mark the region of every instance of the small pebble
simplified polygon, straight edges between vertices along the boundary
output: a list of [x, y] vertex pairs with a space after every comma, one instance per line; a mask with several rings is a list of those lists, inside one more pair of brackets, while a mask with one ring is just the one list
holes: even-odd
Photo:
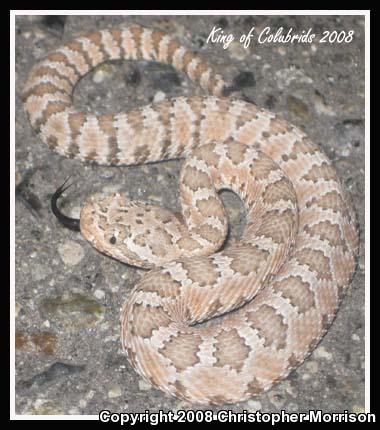
[[139, 390], [143, 391], [147, 391], [151, 389], [152, 387], [152, 385], [147, 382], [143, 380], [139, 380], [138, 384], [139, 388]]
[[15, 317], [17, 318], [21, 309], [22, 309], [22, 307], [17, 301], [15, 304]]
[[102, 64], [102, 65], [98, 67], [95, 73], [94, 72], [93, 81], [96, 83], [100, 83], [109, 78], [113, 75], [115, 70], [113, 66], [111, 66], [108, 64]]
[[34, 403], [32, 407], [29, 410], [24, 413], [27, 415], [58, 415], [62, 414], [62, 412], [51, 400], [47, 399], [37, 398]]
[[364, 254], [359, 257], [359, 262], [358, 262], [360, 270], [364, 272], [365, 270], [365, 259]]
[[295, 403], [289, 403], [286, 409], [289, 412], [297, 412], [299, 408], [297, 404]]
[[164, 92], [160, 91], [158, 91], [155, 95], [153, 99], [153, 102], [156, 103], [163, 101], [166, 97]]
[[275, 74], [277, 79], [276, 82], [279, 89], [282, 90], [288, 87], [292, 81], [296, 80], [298, 84], [312, 84], [313, 80], [309, 77], [305, 75], [305, 73], [301, 70], [297, 69], [293, 66], [289, 67], [289, 68], [277, 70]]
[[162, 203], [162, 197], [160, 196], [155, 195], [151, 194], [146, 198], [149, 200], [156, 202]]
[[315, 361], [307, 361], [305, 365], [306, 368], [309, 372], [313, 373], [317, 373], [319, 368], [318, 363]]
[[319, 114], [321, 114], [329, 116], [336, 116], [336, 114], [332, 107], [327, 104], [324, 99], [323, 95], [316, 91], [314, 95], [314, 105], [315, 111]]
[[50, 328], [50, 322], [49, 320], [45, 320], [42, 324], [43, 327]]
[[362, 406], [358, 405], [354, 405], [352, 409], [353, 412], [357, 414], [364, 413], [365, 413], [365, 408]]
[[86, 327], [87, 328], [99, 323], [104, 319], [105, 307], [96, 301], [95, 298], [87, 293], [68, 291], [64, 291], [63, 293], [57, 296], [53, 296], [42, 300], [39, 310], [42, 315], [47, 315], [50, 320], [60, 321], [67, 329], [71, 329], [76, 331], [80, 328]]
[[249, 400], [247, 403], [248, 406], [250, 411], [253, 412], [254, 412], [258, 411], [262, 409], [262, 405], [261, 402], [254, 400]]
[[326, 348], [322, 346], [320, 346], [314, 351], [314, 355], [319, 358], [324, 358], [327, 360], [331, 360], [332, 358], [332, 354], [326, 350]]
[[352, 340], [356, 342], [359, 342], [360, 341], [360, 337], [356, 334], [354, 333], [352, 336]]
[[51, 272], [51, 268], [42, 264], [36, 263], [31, 266], [31, 273], [32, 279], [36, 281], [40, 281], [46, 278]]
[[105, 292], [102, 290], [98, 289], [94, 291], [94, 296], [98, 299], [100, 300], [104, 298], [105, 296]]
[[108, 392], [108, 398], [116, 398], [121, 396], [122, 395], [122, 391], [120, 387], [121, 386], [115, 385], [111, 387]]
[[84, 252], [82, 246], [75, 242], [70, 240], [58, 246], [58, 252], [63, 262], [68, 266], [74, 266], [78, 264], [82, 260], [84, 256]]
[[249, 50], [244, 48], [244, 47], [241, 43], [237, 41], [233, 41], [230, 45], [228, 49], [231, 57], [234, 59], [238, 60], [242, 60], [246, 58], [249, 53]]
[[[119, 285], [115, 284], [116, 285], [112, 285], [110, 289], [112, 293], [117, 293], [119, 290]], [[124, 277], [123, 279], [125, 279]]]

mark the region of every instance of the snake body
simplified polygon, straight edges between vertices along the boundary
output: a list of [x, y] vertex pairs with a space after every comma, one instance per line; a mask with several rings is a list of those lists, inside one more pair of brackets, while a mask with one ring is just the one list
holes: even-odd
[[[243, 401], [266, 390], [305, 360], [329, 327], [354, 271], [358, 242], [354, 212], [346, 197], [334, 168], [324, 153], [301, 130], [267, 111], [244, 101], [224, 97], [226, 85], [223, 79], [196, 54], [162, 32], [137, 26], [99, 31], [79, 37], [48, 54], [31, 69], [24, 91], [24, 103], [31, 124], [43, 141], [61, 155], [104, 165], [130, 165], [185, 157], [180, 176], [181, 214], [175, 214], [165, 209], [139, 202], [131, 202], [119, 194], [91, 198], [82, 209], [80, 223], [82, 234], [99, 250], [124, 262], [152, 269], [135, 286], [124, 304], [121, 319], [122, 345], [133, 368], [148, 381], [165, 392], [194, 403], [213, 404]], [[72, 102], [72, 93], [79, 79], [103, 61], [116, 59], [143, 59], [167, 63], [184, 72], [211, 95], [192, 97], [179, 97], [152, 104], [123, 113], [104, 115], [85, 114], [76, 110]], [[241, 239], [221, 250], [228, 228], [225, 211], [217, 192], [225, 187], [233, 191], [243, 200], [247, 221]]]

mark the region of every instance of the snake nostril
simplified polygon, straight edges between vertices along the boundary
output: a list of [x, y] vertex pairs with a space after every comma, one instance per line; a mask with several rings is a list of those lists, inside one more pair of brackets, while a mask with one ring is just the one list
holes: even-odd
[[113, 246], [116, 242], [116, 238], [117, 237], [113, 236], [109, 239], [109, 241]]

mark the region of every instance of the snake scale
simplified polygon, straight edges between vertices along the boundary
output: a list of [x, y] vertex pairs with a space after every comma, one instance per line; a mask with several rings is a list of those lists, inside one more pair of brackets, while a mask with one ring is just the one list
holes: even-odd
[[[43, 142], [64, 156], [103, 165], [132, 165], [178, 158], [185, 158], [180, 175], [180, 198], [183, 211], [179, 214], [147, 203], [128, 200], [119, 193], [89, 198], [81, 211], [80, 228], [83, 235], [97, 250], [130, 264], [151, 269], [138, 283], [129, 295], [122, 309], [121, 330], [122, 345], [133, 368], [150, 383], [167, 393], [197, 404], [217, 404], [243, 401], [266, 390], [305, 360], [329, 327], [354, 272], [358, 243], [355, 215], [331, 163], [321, 150], [298, 128], [251, 103], [225, 96], [227, 85], [208, 63], [163, 32], [134, 25], [126, 28], [108, 29], [81, 36], [51, 52], [32, 68], [24, 88], [23, 99], [30, 122]], [[117, 59], [148, 60], [170, 64], [196, 82], [210, 95], [191, 97], [178, 97], [131, 110], [127, 113], [97, 115], [81, 113], [73, 106], [72, 93], [78, 80], [102, 62]], [[240, 239], [223, 248], [228, 229], [226, 213], [217, 192], [222, 189], [232, 190], [242, 199], [246, 214], [246, 226]]]

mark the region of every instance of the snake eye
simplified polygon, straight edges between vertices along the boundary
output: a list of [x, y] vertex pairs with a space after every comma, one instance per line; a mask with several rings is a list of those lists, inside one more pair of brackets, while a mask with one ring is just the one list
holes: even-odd
[[116, 242], [116, 237], [115, 236], [111, 236], [109, 240], [109, 241], [113, 246]]

